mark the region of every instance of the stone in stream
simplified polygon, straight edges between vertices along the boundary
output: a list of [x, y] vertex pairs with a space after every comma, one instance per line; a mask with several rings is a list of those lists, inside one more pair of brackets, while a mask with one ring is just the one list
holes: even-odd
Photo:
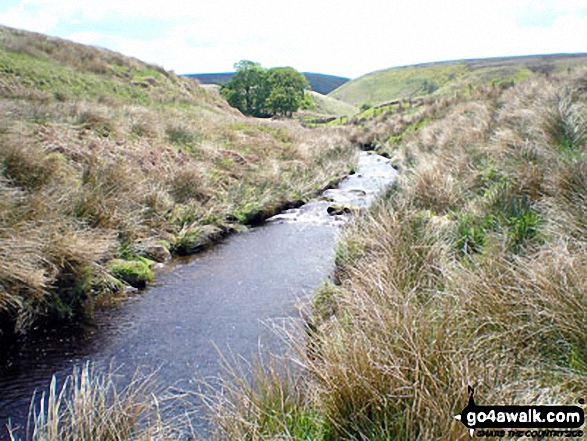
[[351, 205], [341, 204], [331, 204], [327, 209], [327, 213], [331, 216], [347, 214], [351, 214], [351, 213], [360, 211], [360, 207], [355, 206]]

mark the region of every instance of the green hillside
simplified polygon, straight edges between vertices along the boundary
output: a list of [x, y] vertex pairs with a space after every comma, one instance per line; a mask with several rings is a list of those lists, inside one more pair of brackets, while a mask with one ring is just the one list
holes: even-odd
[[433, 94], [443, 94], [468, 93], [472, 88], [489, 87], [505, 82], [516, 82], [535, 75], [547, 75], [587, 65], [587, 54], [558, 54], [553, 55], [498, 58], [441, 62], [394, 68], [374, 72], [348, 82], [329, 94], [330, 97], [358, 106], [367, 105], [374, 106], [399, 98], [408, 98]]
[[192, 254], [234, 230], [259, 221], [279, 210], [282, 205], [305, 199], [347, 172], [355, 151], [341, 132], [308, 130], [295, 121], [274, 121], [245, 118], [217, 94], [206, 90], [192, 80], [114, 52], [0, 26], [0, 208], [0, 336], [27, 330], [48, 320], [63, 321], [91, 315], [94, 306], [129, 285], [141, 287], [154, 278], [149, 266], [174, 254]]
[[317, 108], [312, 109], [312, 113], [322, 116], [354, 116], [359, 110], [357, 107], [326, 95], [324, 95], [310, 90], [310, 95]]

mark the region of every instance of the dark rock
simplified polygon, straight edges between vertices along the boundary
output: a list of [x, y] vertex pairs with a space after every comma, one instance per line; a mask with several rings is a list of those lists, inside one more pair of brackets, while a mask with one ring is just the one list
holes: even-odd
[[338, 204], [331, 204], [327, 209], [327, 213], [332, 216], [338, 215], [349, 214], [360, 210], [360, 208], [355, 206], [350, 205]]

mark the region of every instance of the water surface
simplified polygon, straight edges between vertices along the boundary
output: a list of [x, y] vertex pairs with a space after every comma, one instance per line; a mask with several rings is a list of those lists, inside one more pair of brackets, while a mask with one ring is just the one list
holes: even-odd
[[[173, 262], [157, 274], [156, 285], [138, 294], [115, 309], [99, 312], [93, 327], [49, 331], [19, 344], [0, 365], [0, 427], [4, 427], [10, 416], [14, 424], [24, 424], [32, 392], [46, 390], [52, 375], [62, 378], [71, 373], [72, 367], [90, 360], [99, 370], [113, 367], [121, 378], [130, 378], [137, 369], [149, 372], [156, 368], [158, 384], [179, 389], [190, 389], [198, 379], [215, 377], [221, 373], [222, 354], [230, 353], [241, 360], [249, 360], [258, 353], [283, 353], [288, 346], [271, 330], [271, 325], [299, 316], [298, 307], [310, 299], [312, 292], [333, 272], [334, 252], [339, 228], [350, 215], [328, 215], [327, 210], [333, 203], [356, 207], [366, 207], [382, 189], [390, 185], [396, 174], [387, 160], [379, 156], [362, 153], [355, 174], [342, 181], [338, 189], [325, 191], [323, 198], [275, 216], [262, 226], [234, 235], [212, 249], [188, 259]], [[0, 439], [7, 438], [7, 434], [0, 430]]]

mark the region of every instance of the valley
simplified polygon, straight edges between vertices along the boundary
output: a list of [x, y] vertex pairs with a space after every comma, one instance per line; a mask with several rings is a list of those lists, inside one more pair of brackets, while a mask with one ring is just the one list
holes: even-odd
[[[470, 384], [485, 403], [573, 405], [586, 395], [587, 353], [584, 337], [586, 305], [587, 58], [584, 54], [545, 55], [433, 63], [382, 70], [348, 81], [324, 96], [312, 91], [315, 108], [298, 111], [292, 118], [246, 118], [219, 95], [193, 80], [112, 51], [0, 26], [0, 350], [0, 414], [3, 426], [12, 414], [15, 426], [0, 433], [1, 440], [140, 439], [360, 440], [471, 439], [468, 430], [452, 417], [465, 407]], [[41, 408], [38, 400], [26, 434], [27, 407], [34, 389], [47, 392]]]

